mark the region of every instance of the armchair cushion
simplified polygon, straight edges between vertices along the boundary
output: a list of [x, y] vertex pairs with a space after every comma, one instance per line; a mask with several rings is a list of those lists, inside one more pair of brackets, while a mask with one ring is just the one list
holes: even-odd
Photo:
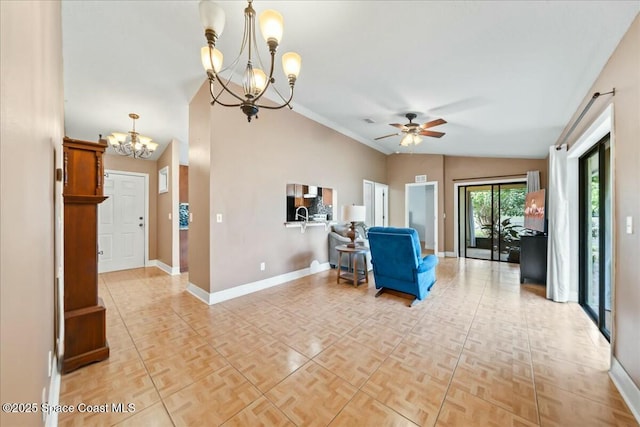
[[435, 270], [438, 260], [436, 256], [430, 254], [422, 259], [420, 245], [417, 231], [410, 228], [382, 227], [372, 227], [368, 232], [375, 283], [378, 289], [390, 289], [414, 295], [418, 301], [424, 299], [428, 294], [436, 279]]

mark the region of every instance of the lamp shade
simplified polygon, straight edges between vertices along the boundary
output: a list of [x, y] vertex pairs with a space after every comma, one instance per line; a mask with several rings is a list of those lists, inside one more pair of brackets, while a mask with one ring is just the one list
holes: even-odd
[[283, 31], [283, 19], [282, 15], [278, 12], [274, 10], [266, 10], [259, 16], [259, 21], [262, 34], [265, 41], [274, 40], [278, 45], [282, 39]]
[[199, 4], [199, 9], [201, 22], [205, 30], [209, 29], [214, 31], [218, 37], [222, 34], [225, 24], [225, 14], [223, 9], [216, 3], [210, 0], [202, 0]]
[[300, 55], [294, 52], [288, 52], [283, 55], [282, 59], [282, 63], [284, 72], [287, 77], [292, 77], [297, 78], [300, 72], [301, 64], [301, 59]]
[[342, 217], [343, 221], [348, 222], [364, 222], [366, 218], [366, 207], [357, 205], [344, 205], [342, 208]]
[[223, 61], [223, 55], [218, 49], [214, 48], [211, 51], [209, 46], [205, 46], [201, 48], [201, 61], [204, 68], [207, 72], [215, 70], [216, 74], [221, 70]]

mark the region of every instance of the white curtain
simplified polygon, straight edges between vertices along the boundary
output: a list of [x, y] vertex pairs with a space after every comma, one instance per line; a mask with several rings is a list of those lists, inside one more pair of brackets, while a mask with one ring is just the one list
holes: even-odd
[[567, 148], [565, 144], [558, 151], [555, 146], [550, 146], [549, 157], [549, 185], [547, 198], [548, 240], [547, 273], [547, 298], [557, 302], [567, 302], [569, 298], [570, 276], [569, 266], [570, 262], [569, 258], [570, 252], [569, 213], [567, 191]]
[[540, 172], [538, 171], [527, 171], [527, 193], [535, 191], [540, 190]]

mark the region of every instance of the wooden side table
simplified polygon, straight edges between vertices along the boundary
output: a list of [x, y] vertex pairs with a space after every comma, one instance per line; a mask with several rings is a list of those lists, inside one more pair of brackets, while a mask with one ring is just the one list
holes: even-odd
[[[335, 247], [338, 252], [338, 268], [337, 283], [340, 283], [341, 278], [352, 282], [354, 286], [358, 286], [362, 282], [368, 283], [368, 274], [366, 257], [369, 250], [366, 246], [358, 246], [354, 248], [351, 248], [346, 245], [340, 245]], [[348, 267], [347, 271], [342, 271], [342, 258], [343, 254], [348, 254]], [[362, 255], [363, 269], [363, 273], [361, 274], [358, 269], [358, 256]]]

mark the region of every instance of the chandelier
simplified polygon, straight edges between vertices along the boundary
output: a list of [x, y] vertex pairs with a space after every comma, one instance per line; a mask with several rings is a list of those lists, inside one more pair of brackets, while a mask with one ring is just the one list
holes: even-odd
[[127, 133], [115, 132], [108, 136], [107, 138], [110, 145], [118, 154], [142, 159], [151, 156], [158, 146], [158, 143], [152, 142], [151, 138], [140, 135], [135, 129], [135, 120], [139, 119], [139, 115], [134, 113], [130, 113], [129, 116], [133, 121], [133, 129]]
[[[264, 73], [265, 68], [258, 54], [255, 26], [256, 13], [252, 6], [252, 0], [248, 0], [248, 4], [244, 11], [244, 30], [242, 43], [237, 58], [226, 68], [222, 70], [223, 55], [214, 45], [222, 33], [225, 23], [225, 17], [224, 10], [217, 4], [210, 0], [202, 0], [199, 5], [200, 15], [208, 45], [201, 49], [201, 60], [208, 77], [212, 100], [211, 105], [219, 104], [226, 107], [239, 107], [246, 115], [249, 123], [254, 116], [258, 119], [259, 108], [272, 109], [280, 109], [286, 106], [292, 109], [290, 103], [293, 97], [293, 89], [301, 67], [301, 58], [296, 52], [285, 53], [282, 57], [282, 65], [289, 84], [289, 96], [286, 100], [273, 85], [274, 90], [282, 100], [282, 104], [275, 106], [257, 103], [275, 80], [273, 76], [275, 55], [283, 33], [283, 19], [281, 14], [273, 10], [266, 10], [259, 17], [261, 32], [268, 45], [270, 55], [269, 74]], [[242, 76], [242, 94], [238, 94], [232, 91], [229, 84], [237, 66], [246, 50], [247, 55], [246, 62]], [[220, 96], [225, 92], [235, 98], [237, 102], [228, 103], [220, 101]], [[219, 73], [230, 70], [230, 78], [223, 78]], [[220, 87], [216, 94], [216, 80]]]

